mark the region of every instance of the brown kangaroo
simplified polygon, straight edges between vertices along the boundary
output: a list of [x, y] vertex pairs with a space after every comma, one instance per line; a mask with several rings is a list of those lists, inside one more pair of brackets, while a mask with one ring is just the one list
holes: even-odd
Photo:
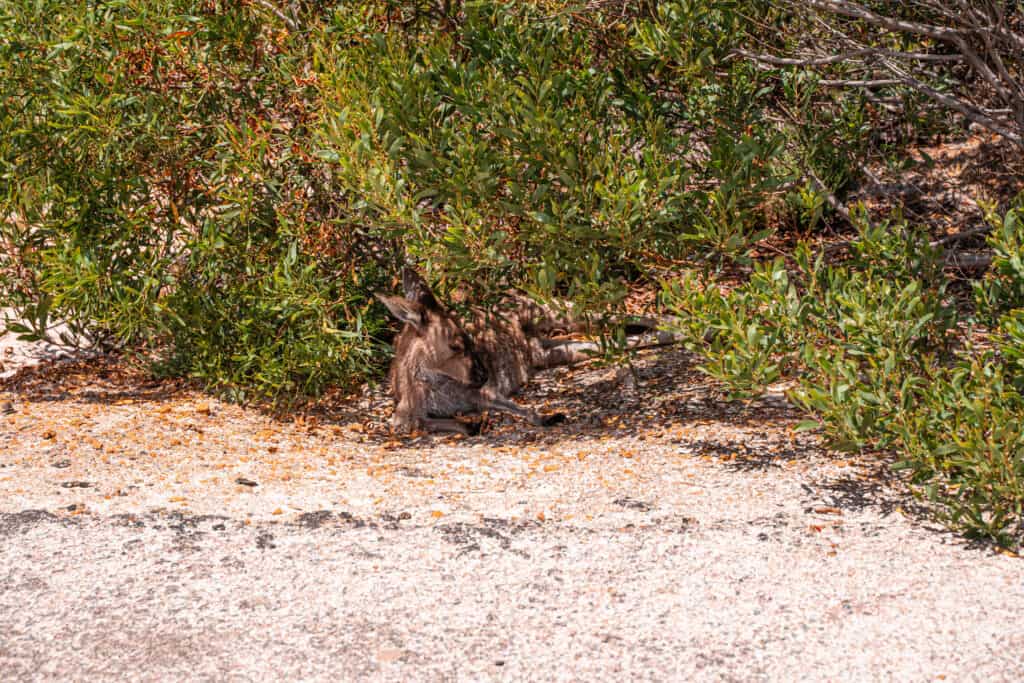
[[535, 425], [546, 426], [563, 421], [566, 416], [559, 414], [543, 416], [508, 399], [525, 384], [535, 370], [586, 360], [598, 345], [587, 342], [554, 342], [549, 336], [557, 329], [571, 330], [578, 328], [524, 297], [509, 296], [512, 309], [503, 314], [488, 316], [478, 312], [464, 329], [438, 301], [423, 279], [409, 267], [403, 270], [404, 297], [375, 295], [404, 326], [395, 342], [395, 355], [390, 371], [390, 381], [396, 404], [391, 426], [397, 430], [455, 431], [468, 435], [479, 432], [479, 424], [468, 425], [454, 418], [458, 414], [495, 410], [507, 412], [525, 419]]

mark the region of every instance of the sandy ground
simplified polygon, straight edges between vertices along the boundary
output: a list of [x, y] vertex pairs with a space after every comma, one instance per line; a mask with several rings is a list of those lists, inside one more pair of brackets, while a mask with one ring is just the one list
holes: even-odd
[[828, 453], [814, 438], [793, 430], [800, 418], [776, 395], [747, 406], [726, 404], [696, 375], [686, 354], [672, 350], [641, 357], [635, 378], [596, 366], [543, 374], [522, 401], [571, 415], [567, 424], [547, 430], [499, 421], [473, 439], [424, 436], [396, 440], [383, 427], [390, 407], [382, 389], [333, 400], [288, 416], [223, 403], [180, 384], [153, 382], [113, 361], [53, 362], [18, 369], [0, 382], [0, 570], [0, 668], [6, 680], [345, 679], [406, 680], [1015, 680], [1024, 676], [1024, 563], [982, 544], [973, 544], [936, 526], [876, 459]]

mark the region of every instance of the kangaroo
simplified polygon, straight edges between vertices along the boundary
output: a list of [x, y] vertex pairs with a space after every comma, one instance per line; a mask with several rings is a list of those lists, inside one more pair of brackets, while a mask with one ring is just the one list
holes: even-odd
[[396, 430], [452, 431], [470, 435], [479, 432], [479, 424], [468, 425], [454, 418], [459, 414], [495, 410], [510, 413], [539, 426], [548, 426], [565, 420], [563, 414], [543, 415], [518, 405], [509, 398], [527, 382], [535, 370], [582, 361], [590, 357], [589, 351], [597, 348], [596, 344], [585, 342], [555, 342], [549, 336], [557, 329], [573, 330], [578, 328], [524, 297], [510, 297], [512, 309], [503, 315], [486, 316], [478, 312], [464, 329], [438, 301], [424, 280], [411, 267], [403, 270], [404, 297], [374, 294], [404, 326], [395, 341], [395, 354], [389, 376], [395, 403], [392, 426]]

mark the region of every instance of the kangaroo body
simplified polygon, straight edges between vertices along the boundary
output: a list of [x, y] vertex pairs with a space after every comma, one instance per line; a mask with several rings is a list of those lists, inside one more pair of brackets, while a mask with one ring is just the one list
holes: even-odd
[[536, 370], [585, 360], [595, 345], [588, 343], [555, 343], [549, 336], [558, 329], [571, 330], [574, 326], [524, 297], [510, 297], [508, 311], [494, 315], [476, 314], [464, 327], [439, 303], [424, 281], [410, 268], [403, 272], [404, 297], [377, 295], [395, 317], [405, 323], [395, 342], [395, 356], [389, 374], [396, 405], [391, 425], [398, 431], [417, 429], [471, 433], [472, 427], [454, 417], [493, 409], [511, 413], [538, 425], [548, 425], [565, 419], [562, 415], [542, 416], [513, 402], [509, 398], [525, 385]]

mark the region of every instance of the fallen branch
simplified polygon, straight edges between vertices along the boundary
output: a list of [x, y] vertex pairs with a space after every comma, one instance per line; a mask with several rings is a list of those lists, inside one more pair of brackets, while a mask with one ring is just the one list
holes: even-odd
[[952, 234], [930, 242], [930, 246], [935, 247], [941, 246], [965, 240], [969, 238], [991, 232], [991, 226], [983, 226]]
[[988, 254], [963, 254], [947, 252], [945, 259], [946, 267], [968, 270], [984, 269], [989, 267], [993, 261], [993, 257]]

